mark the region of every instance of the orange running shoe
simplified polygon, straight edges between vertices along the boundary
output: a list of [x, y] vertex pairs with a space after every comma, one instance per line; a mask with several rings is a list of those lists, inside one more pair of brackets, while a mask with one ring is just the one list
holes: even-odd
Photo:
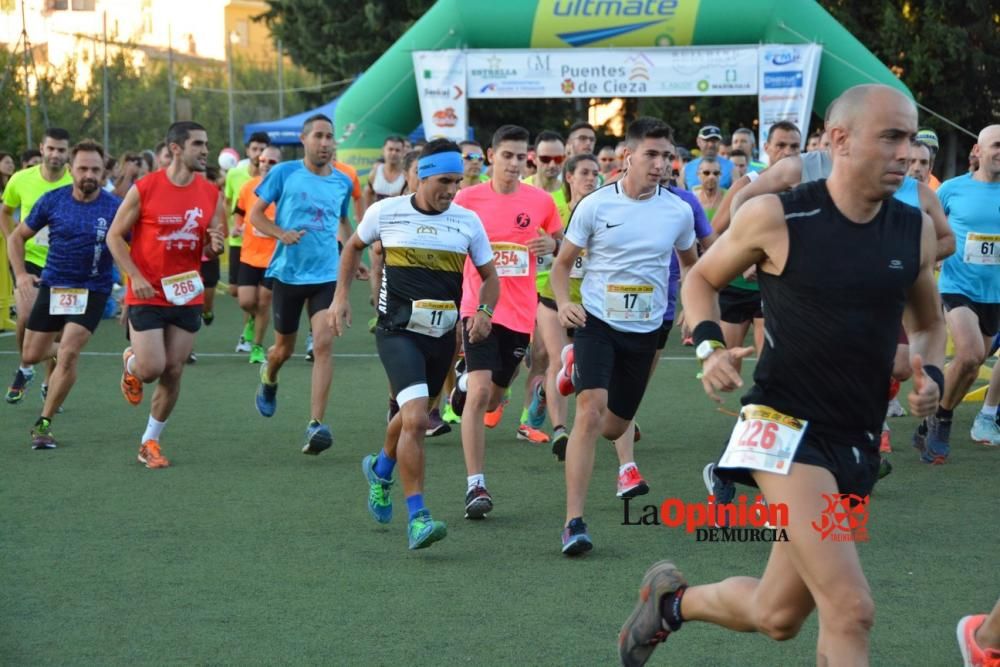
[[499, 424], [502, 419], [505, 403], [502, 401], [495, 411], [486, 412], [484, 415], [484, 425], [489, 428], [494, 428]]
[[138, 377], [128, 371], [128, 362], [130, 358], [135, 357], [131, 347], [127, 347], [124, 351], [122, 357], [123, 369], [120, 386], [123, 394], [128, 403], [134, 406], [138, 405], [142, 402], [143, 396], [143, 383]]
[[975, 638], [975, 633], [987, 618], [985, 614], [966, 616], [960, 620], [957, 627], [957, 637], [963, 660], [963, 667], [1000, 667], [1000, 651], [979, 646]]
[[543, 444], [549, 442], [549, 436], [540, 430], [534, 428], [527, 424], [521, 424], [517, 430], [516, 438], [519, 440], [525, 440], [534, 444]]
[[160, 447], [157, 441], [153, 440], [147, 440], [140, 448], [138, 456], [138, 461], [150, 469], [166, 468], [170, 466], [170, 462], [161, 453]]
[[881, 433], [879, 451], [881, 453], [892, 453], [892, 449], [890, 439], [890, 430], [887, 424], [884, 424], [883, 429]]

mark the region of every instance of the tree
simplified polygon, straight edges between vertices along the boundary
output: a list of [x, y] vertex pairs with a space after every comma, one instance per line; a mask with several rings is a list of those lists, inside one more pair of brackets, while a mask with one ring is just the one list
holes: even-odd
[[401, 36], [434, 4], [434, 0], [364, 0], [360, 2], [331, 2], [327, 0], [268, 0], [269, 10], [255, 19], [264, 21], [275, 38], [281, 40], [282, 44], [295, 63], [310, 71], [335, 80], [351, 79], [364, 71]]
[[[821, 4], [900, 78], [913, 93], [918, 103], [939, 113], [975, 133], [988, 124], [1000, 122], [1000, 86], [996, 74], [1000, 69], [1000, 15], [994, 0], [893, 0], [883, 3], [859, 3], [848, 0], [821, 0]], [[937, 168], [949, 176], [953, 167], [964, 171], [968, 149], [975, 140], [930, 114], [921, 110], [921, 125], [934, 128], [943, 142]]]

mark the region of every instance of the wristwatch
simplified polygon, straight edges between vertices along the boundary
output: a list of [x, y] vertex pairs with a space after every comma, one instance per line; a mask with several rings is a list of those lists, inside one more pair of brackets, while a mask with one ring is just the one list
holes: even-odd
[[726, 346], [721, 342], [713, 340], [704, 340], [696, 348], [695, 352], [698, 360], [703, 363], [717, 349], [725, 349]]

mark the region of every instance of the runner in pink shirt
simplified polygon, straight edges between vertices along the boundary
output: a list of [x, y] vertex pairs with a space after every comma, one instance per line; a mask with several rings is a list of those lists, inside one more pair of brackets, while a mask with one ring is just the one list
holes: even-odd
[[[497, 411], [505, 391], [513, 381], [534, 329], [537, 298], [535, 282], [536, 256], [555, 253], [562, 236], [562, 223], [551, 196], [542, 190], [518, 181], [527, 156], [529, 132], [521, 127], [506, 124], [495, 132], [488, 155], [493, 170], [490, 182], [460, 190], [454, 202], [477, 213], [482, 221], [493, 250], [493, 258], [501, 285], [500, 299], [492, 315], [494, 325], [488, 338], [473, 344], [464, 336], [466, 373], [461, 376], [452, 393], [451, 406], [462, 417], [462, 438], [468, 476], [465, 518], [480, 519], [493, 508], [493, 501], [486, 489], [484, 476], [485, 426], [495, 427], [500, 419], [484, 422], [487, 411]], [[461, 316], [468, 319], [484, 308], [477, 300], [481, 279], [473, 264], [465, 265]]]

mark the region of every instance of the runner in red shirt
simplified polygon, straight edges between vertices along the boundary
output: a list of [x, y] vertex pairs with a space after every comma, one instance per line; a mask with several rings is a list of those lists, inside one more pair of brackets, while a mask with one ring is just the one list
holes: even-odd
[[224, 251], [225, 208], [219, 187], [203, 178], [208, 156], [207, 132], [199, 123], [182, 121], [170, 125], [166, 140], [173, 156], [168, 168], [149, 174], [129, 189], [108, 233], [107, 243], [117, 263], [130, 277], [125, 301], [128, 312], [130, 346], [123, 353], [122, 391], [130, 404], [137, 405], [142, 401], [144, 383], [159, 381], [153, 397], [150, 415], [137, 459], [148, 468], [165, 468], [170, 464], [160, 451], [159, 438], [178, 397], [184, 364], [193, 347], [195, 334], [200, 326], [204, 287], [199, 272], [203, 250], [210, 259]]

